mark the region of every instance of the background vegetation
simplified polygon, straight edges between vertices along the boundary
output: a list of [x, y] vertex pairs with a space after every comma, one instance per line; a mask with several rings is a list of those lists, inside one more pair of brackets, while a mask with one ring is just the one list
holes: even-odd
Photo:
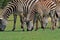
[[0, 8], [4, 8], [7, 4], [9, 1], [12, 1], [10, 0], [0, 0]]

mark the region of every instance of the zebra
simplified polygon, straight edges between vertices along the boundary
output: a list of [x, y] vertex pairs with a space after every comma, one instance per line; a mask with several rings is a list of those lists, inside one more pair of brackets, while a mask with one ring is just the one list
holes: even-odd
[[[51, 18], [52, 25], [51, 29], [55, 29], [55, 22], [56, 24], [55, 20], [55, 16], [56, 6], [55, 2], [54, 2], [51, 0], [40, 0], [41, 2], [41, 8], [43, 12], [43, 17], [41, 17], [42, 19], [41, 23], [42, 21], [43, 25], [42, 23], [42, 28], [44, 28], [45, 27], [47, 23], [46, 19], [48, 18], [48, 14]], [[43, 8], [42, 9], [42, 7], [43, 7]], [[49, 12], [50, 12], [50, 13], [49, 14]], [[45, 20], [45, 21], [44, 22], [44, 20]]]
[[[16, 18], [17, 18], [17, 15], [19, 14], [20, 17], [23, 14], [23, 6], [22, 6], [22, 1], [21, 0], [13, 0], [7, 4], [7, 6], [3, 10], [2, 14], [1, 14], [1, 17], [0, 17], [0, 26], [1, 27], [0, 30], [3, 30], [3, 32], [6, 26], [7, 18], [9, 18], [10, 15], [13, 13], [13, 16], [14, 16], [14, 25], [13, 25], [13, 28], [12, 31], [14, 31], [15, 30]], [[18, 14], [17, 13], [18, 13]]]
[[[33, 6], [39, 1], [37, 0], [26, 0], [24, 3], [23, 10], [23, 14], [26, 19], [27, 29], [28, 31], [33, 29], [34, 27], [34, 23], [32, 23], [32, 19], [34, 19], [33, 16], [34, 14], [36, 14], [31, 12], [33, 11], [34, 12]], [[30, 14], [32, 13], [32, 15]], [[31, 19], [31, 17], [32, 17], [32, 18]]]
[[[28, 5], [28, 6], [26, 6], [26, 9], [27, 11], [24, 11], [27, 12], [24, 14], [29, 13], [27, 14], [27, 17], [26, 17], [28, 22], [30, 22], [30, 13], [32, 9], [35, 9], [39, 14], [41, 19], [41, 25], [44, 30], [45, 27], [46, 26], [46, 23], [47, 23], [46, 20], [48, 16], [50, 11], [50, 17], [51, 17], [52, 26], [51, 29], [55, 29], [55, 15], [54, 14], [55, 14], [55, 10], [56, 10], [56, 4], [52, 0], [34, 0], [31, 2], [32, 4], [29, 5], [33, 5], [32, 7]], [[35, 1], [36, 2], [34, 6], [33, 3]], [[31, 0], [30, 0], [31, 1]], [[45, 19], [46, 18], [46, 19]]]

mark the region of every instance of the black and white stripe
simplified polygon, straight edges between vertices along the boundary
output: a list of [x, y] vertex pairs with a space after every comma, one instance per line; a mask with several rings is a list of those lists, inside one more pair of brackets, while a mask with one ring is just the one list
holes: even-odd
[[31, 8], [35, 5], [36, 2], [37, 4], [38, 0], [27, 0], [24, 2], [24, 6], [23, 9], [25, 13], [26, 13], [30, 12]]

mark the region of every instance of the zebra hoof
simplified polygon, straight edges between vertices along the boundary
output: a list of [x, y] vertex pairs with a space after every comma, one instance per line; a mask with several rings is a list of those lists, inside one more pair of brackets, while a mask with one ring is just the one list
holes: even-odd
[[38, 29], [35, 29], [36, 32]]
[[21, 30], [24, 31], [26, 30]]
[[13, 29], [12, 31], [14, 31]]
[[58, 28], [60, 29], [60, 25]]
[[23, 29], [23, 26], [20, 27]]
[[13, 32], [15, 29], [12, 29]]
[[45, 27], [40, 27], [43, 29], [45, 29]]
[[0, 30], [0, 31], [4, 31], [5, 30]]

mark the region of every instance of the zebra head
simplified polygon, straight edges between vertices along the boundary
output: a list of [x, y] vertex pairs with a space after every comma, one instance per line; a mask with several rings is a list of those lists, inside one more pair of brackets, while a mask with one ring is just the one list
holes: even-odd
[[27, 24], [27, 31], [32, 31], [34, 27], [33, 24], [33, 22], [31, 21], [26, 22]]
[[0, 31], [4, 31], [6, 27], [6, 22], [8, 21], [4, 20], [6, 19], [0, 18]]

